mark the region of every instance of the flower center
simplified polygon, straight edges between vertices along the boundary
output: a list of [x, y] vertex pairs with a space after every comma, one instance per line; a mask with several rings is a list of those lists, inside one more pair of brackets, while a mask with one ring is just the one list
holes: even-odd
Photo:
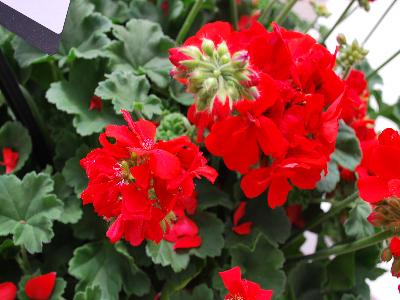
[[217, 47], [210, 39], [203, 39], [201, 50], [198, 47], [192, 46], [185, 47], [180, 51], [190, 58], [181, 62], [182, 65], [186, 67], [184, 74], [179, 74], [188, 80], [188, 91], [196, 95], [196, 106], [198, 110], [202, 111], [208, 108], [211, 112], [215, 101], [219, 101], [223, 104], [228, 101], [231, 108], [237, 101], [244, 99], [253, 100], [259, 96], [258, 90], [255, 86], [257, 83], [257, 74], [250, 67], [248, 51], [237, 51], [232, 56], [225, 42], [221, 42]]

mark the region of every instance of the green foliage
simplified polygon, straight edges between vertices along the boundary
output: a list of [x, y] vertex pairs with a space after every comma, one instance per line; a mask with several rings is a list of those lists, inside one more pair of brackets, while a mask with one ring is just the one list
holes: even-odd
[[345, 230], [347, 235], [353, 237], [357, 239], [370, 236], [374, 233], [374, 229], [372, 225], [368, 222], [367, 218], [371, 212], [370, 206], [365, 202], [359, 199], [354, 203], [354, 207], [350, 210], [348, 219], [344, 225]]
[[0, 207], [0, 236], [13, 235], [14, 244], [24, 247], [28, 252], [33, 253], [41, 252], [43, 243], [49, 243], [54, 235], [52, 228], [53, 221], [59, 217], [63, 210], [63, 204], [53, 193], [52, 195], [54, 183], [50, 176], [46, 174], [37, 174], [32, 172], [26, 175], [21, 182], [15, 175], [4, 175], [0, 176], [0, 201], [2, 204]]
[[122, 288], [129, 295], [134, 295], [141, 296], [147, 293], [150, 287], [150, 283], [146, 274], [136, 266], [134, 259], [132, 258], [123, 244], [119, 243], [114, 246], [107, 242], [95, 242], [77, 248], [74, 252], [74, 256], [69, 263], [69, 273], [80, 281], [77, 287], [77, 291], [84, 291], [89, 287], [93, 289], [97, 286], [101, 289], [101, 299], [113, 300], [114, 299], [119, 299], [118, 295]]
[[336, 143], [336, 147], [335, 151], [332, 155], [332, 159], [335, 161], [341, 166], [349, 170], [354, 171], [356, 167], [357, 167], [361, 160], [361, 151], [358, 139], [357, 138], [353, 129], [342, 121], [340, 121], [339, 125], [339, 130]]
[[98, 83], [103, 77], [103, 69], [101, 64], [95, 60], [77, 60], [71, 67], [69, 79], [54, 83], [52, 83], [50, 88], [45, 95], [49, 102], [55, 104], [58, 109], [74, 116], [73, 121], [73, 125], [80, 135], [89, 135], [96, 132], [100, 132], [107, 124], [114, 123], [118, 123], [117, 119], [110, 106], [103, 102], [103, 107], [101, 111], [93, 110], [89, 110], [90, 100], [94, 94], [95, 89]]
[[208, 288], [205, 284], [202, 284], [193, 289], [193, 292], [191, 293], [184, 291], [179, 292], [170, 297], [171, 300], [213, 300], [213, 294], [212, 290]]
[[279, 296], [283, 292], [286, 281], [286, 276], [282, 269], [285, 258], [282, 252], [262, 234], [259, 234], [252, 248], [242, 244], [239, 244], [231, 248], [230, 251], [232, 259], [232, 266], [241, 266], [245, 278], [258, 283], [265, 289], [273, 289], [275, 297]]

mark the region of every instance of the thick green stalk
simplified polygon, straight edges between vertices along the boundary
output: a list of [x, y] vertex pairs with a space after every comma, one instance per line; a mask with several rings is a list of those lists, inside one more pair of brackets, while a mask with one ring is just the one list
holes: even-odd
[[361, 45], [364, 46], [382, 22], [386, 16], [392, 8], [396, 2], [398, 0], [393, 0], [393, 1], [385, 11], [383, 14], [371, 30], [364, 40]]
[[19, 255], [16, 258], [17, 262], [19, 265], [21, 269], [25, 274], [29, 274], [31, 271], [31, 267], [27, 253], [26, 249], [22, 246], [21, 246]]
[[178, 44], [181, 44], [185, 38], [202, 6], [204, 0], [196, 0], [185, 21], [182, 27], [177, 36], [176, 40]]
[[305, 231], [310, 230], [314, 228], [330, 218], [340, 212], [350, 204], [354, 202], [358, 197], [358, 192], [355, 192], [343, 200], [339, 202], [331, 208], [328, 212], [323, 214], [318, 217], [313, 221], [306, 226], [304, 227], [302, 231], [300, 231], [288, 240], [287, 242], [283, 247], [283, 249], [286, 249], [297, 242], [302, 238]]
[[374, 76], [377, 73], [388, 64], [400, 54], [400, 50], [399, 50], [390, 57], [383, 63], [377, 68], [369, 73], [366, 77], [367, 80]]
[[329, 31], [323, 36], [321, 40], [321, 44], [323, 44], [325, 43], [327, 39], [340, 23], [345, 20], [352, 6], [355, 2], [357, 0], [351, 0], [351, 1], [345, 9], [341, 15]]
[[293, 7], [297, 2], [297, 0], [289, 0], [288, 2], [279, 14], [275, 19], [275, 21], [278, 25], [279, 24], [283, 23], [286, 19], [289, 13]]
[[313, 261], [317, 260], [326, 259], [333, 255], [337, 256], [353, 252], [372, 246], [385, 240], [393, 236], [394, 234], [392, 230], [388, 229], [389, 230], [382, 231], [372, 236], [361, 239], [350, 243], [339, 245], [333, 246], [333, 247], [321, 250], [313, 254], [304, 256], [300, 255], [291, 256], [287, 257], [287, 261], [308, 260], [313, 260]]
[[260, 23], [265, 24], [268, 20], [269, 22], [269, 18], [274, 5], [277, 1], [278, 0], [270, 0], [268, 4], [266, 5], [264, 9], [262, 9], [259, 19], [259, 21]]
[[238, 30], [238, 9], [236, 0], [230, 0], [231, 19], [233, 26], [235, 30]]

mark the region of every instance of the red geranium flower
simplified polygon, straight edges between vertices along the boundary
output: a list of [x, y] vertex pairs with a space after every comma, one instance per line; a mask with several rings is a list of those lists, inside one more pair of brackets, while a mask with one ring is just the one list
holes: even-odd
[[12, 173], [16, 167], [18, 162], [19, 157], [19, 153], [18, 152], [14, 152], [11, 148], [5, 147], [3, 149], [3, 159], [2, 163], [0, 160], [0, 165], [4, 166], [6, 170], [5, 171], [6, 174]]
[[272, 298], [273, 290], [265, 290], [260, 287], [259, 284], [241, 278], [241, 271], [239, 267], [235, 267], [231, 269], [220, 273], [219, 273], [223, 281], [224, 285], [229, 292], [224, 299], [227, 300], [237, 299], [238, 300], [268, 300]]
[[14, 300], [16, 297], [17, 289], [15, 285], [11, 282], [5, 282], [0, 284], [0, 299], [5, 300]]
[[378, 140], [373, 140], [368, 143], [363, 143], [363, 158], [361, 163], [357, 170], [358, 176], [359, 174], [358, 186], [361, 198], [370, 203], [376, 203], [391, 196], [400, 197], [400, 163], [398, 159], [398, 155], [400, 152], [400, 136], [398, 132], [392, 129], [385, 129], [380, 135]]
[[163, 238], [169, 242], [174, 243], [173, 250], [182, 249], [195, 248], [200, 246], [202, 242], [201, 238], [198, 234], [199, 230], [196, 224], [186, 216], [182, 212], [181, 215], [177, 216], [177, 220], [172, 226], [168, 233]]
[[195, 211], [196, 200], [192, 200], [195, 187], [193, 182], [194, 178], [205, 177], [213, 183], [218, 173], [208, 165], [202, 153], [187, 137], [181, 137], [166, 142], [162, 141], [155, 141], [156, 128], [154, 124], [148, 121], [142, 120], [134, 122], [128, 112], [122, 111], [128, 126], [108, 125], [104, 134], [100, 134], [100, 143], [103, 147], [94, 150], [80, 161], [89, 178], [89, 185], [82, 194], [83, 204], [92, 203], [97, 214], [104, 217], [112, 222], [107, 234], [112, 243], [124, 238], [135, 246], [140, 245], [145, 239], [159, 242], [168, 231], [171, 224], [174, 220], [174, 211], [181, 209], [191, 212]]
[[25, 292], [29, 299], [34, 300], [48, 300], [51, 296], [52, 292], [53, 292], [56, 280], [56, 275], [55, 271], [50, 273], [34, 277], [28, 280], [25, 286]]

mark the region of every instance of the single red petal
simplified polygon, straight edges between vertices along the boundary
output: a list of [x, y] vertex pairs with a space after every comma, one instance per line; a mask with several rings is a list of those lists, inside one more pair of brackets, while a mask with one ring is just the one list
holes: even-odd
[[16, 167], [18, 162], [19, 157], [19, 153], [18, 152], [14, 152], [11, 148], [6, 147], [4, 148], [3, 149], [3, 162], [0, 163], [0, 165], [4, 165], [6, 169], [5, 173], [8, 174], [12, 173]]
[[25, 286], [25, 292], [28, 297], [32, 300], [47, 300], [50, 298], [54, 288], [56, 280], [56, 275], [55, 271], [50, 273], [31, 278], [32, 279], [28, 280]]
[[150, 167], [153, 172], [154, 172], [155, 176], [159, 177], [162, 179], [171, 179], [179, 175], [181, 171], [181, 165], [180, 161], [178, 157], [164, 150], [156, 149], [151, 152]]
[[235, 294], [235, 292], [240, 291], [241, 289], [241, 272], [240, 267], [237, 266], [233, 268], [222, 272], [219, 272], [219, 276], [220, 274], [222, 280], [225, 287], [230, 293]]
[[246, 222], [239, 225], [234, 226], [232, 229], [236, 234], [241, 235], [247, 235], [251, 233], [251, 229], [253, 224], [253, 222]]
[[389, 195], [388, 182], [376, 176], [361, 176], [358, 181], [358, 186], [360, 197], [365, 201], [372, 203], [376, 203], [388, 197]]
[[400, 257], [400, 239], [397, 237], [393, 237], [390, 242], [390, 250], [392, 253], [394, 257]]
[[124, 233], [124, 223], [123, 219], [121, 215], [119, 215], [117, 219], [113, 222], [109, 228], [106, 233], [106, 236], [110, 239], [111, 243], [114, 243], [120, 240], [122, 237]]
[[89, 109], [90, 111], [93, 110], [101, 111], [102, 109], [102, 104], [103, 106], [102, 100], [101, 98], [95, 95], [91, 97], [90, 102]]
[[199, 247], [202, 243], [202, 239], [198, 236], [186, 236], [179, 238], [176, 242], [173, 247], [174, 250], [181, 249], [186, 249], [195, 248]]
[[238, 224], [241, 218], [245, 215], [245, 211], [247, 203], [247, 202], [242, 201], [244, 202], [240, 202], [240, 203], [238, 207], [235, 211], [233, 217], [233, 224], [236, 225]]
[[272, 299], [273, 293], [273, 291], [271, 290], [265, 290], [261, 289], [258, 294], [255, 300], [268, 300]]
[[205, 177], [208, 180], [213, 184], [218, 176], [218, 172], [213, 168], [209, 166], [203, 166], [196, 169], [195, 172], [197, 175]]
[[281, 206], [286, 202], [288, 193], [292, 188], [288, 181], [285, 177], [281, 176], [272, 179], [268, 194], [268, 203], [271, 208], [274, 208], [278, 206]]
[[135, 218], [137, 219], [126, 221], [125, 224], [125, 229], [124, 236], [127, 241], [133, 246], [139, 246], [143, 241], [145, 237], [145, 220], [142, 218]]
[[288, 147], [288, 143], [275, 123], [270, 119], [266, 117], [260, 117], [259, 119], [261, 127], [257, 131], [257, 140], [264, 153], [267, 155], [271, 155], [274, 157], [282, 157], [287, 151]]
[[255, 198], [261, 194], [267, 189], [270, 184], [271, 180], [271, 173], [269, 168], [258, 168], [260, 169], [253, 170], [246, 174], [242, 179], [241, 183], [241, 187], [247, 198]]
[[0, 299], [3, 300], [14, 300], [16, 297], [17, 289], [15, 285], [11, 282], [5, 282], [0, 284]]

